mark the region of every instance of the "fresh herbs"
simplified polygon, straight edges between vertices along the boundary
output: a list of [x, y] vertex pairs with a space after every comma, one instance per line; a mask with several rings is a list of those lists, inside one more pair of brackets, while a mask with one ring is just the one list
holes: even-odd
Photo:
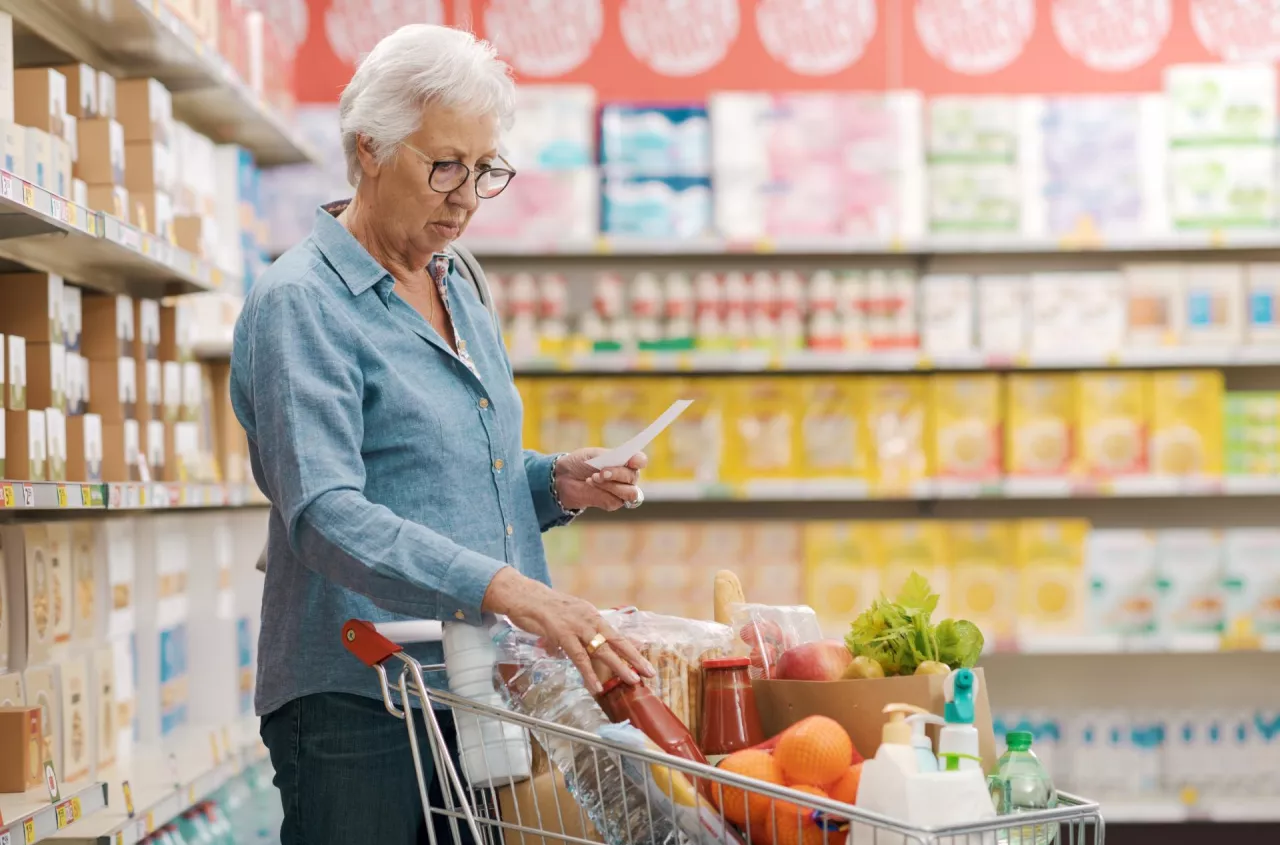
[[934, 660], [953, 668], [971, 668], [976, 664], [984, 646], [984, 638], [977, 626], [968, 621], [946, 619], [934, 626], [930, 621], [938, 603], [938, 595], [932, 592], [926, 579], [913, 571], [894, 603], [882, 595], [853, 622], [845, 643], [854, 656], [865, 656], [877, 661], [888, 676], [914, 674], [921, 663]]

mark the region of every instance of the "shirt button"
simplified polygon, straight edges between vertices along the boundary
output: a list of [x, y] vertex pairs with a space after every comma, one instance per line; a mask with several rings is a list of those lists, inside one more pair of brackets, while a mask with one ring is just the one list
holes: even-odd
[[461, 610], [459, 610], [454, 613], [455, 618], [460, 621], [465, 620], [465, 613]]
[[506, 534], [510, 537], [513, 533], [513, 526], [510, 524], [506, 524]]
[[486, 398], [481, 398], [479, 401], [479, 407], [482, 409], [487, 409], [489, 406], [489, 400]]
[[465, 340], [458, 340], [458, 347], [460, 351], [465, 351], [467, 345]]
[[493, 464], [494, 468], [499, 471], [502, 470], [505, 465], [504, 461], [499, 458], [494, 461]]

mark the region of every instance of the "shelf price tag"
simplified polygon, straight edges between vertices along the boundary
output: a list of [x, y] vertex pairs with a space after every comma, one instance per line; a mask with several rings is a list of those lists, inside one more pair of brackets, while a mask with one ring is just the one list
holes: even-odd
[[79, 797], [73, 797], [70, 802], [72, 819], [73, 821], [83, 817], [82, 806]]
[[50, 216], [56, 219], [62, 220], [64, 211], [64, 202], [59, 198], [50, 196]]
[[3, 504], [4, 508], [12, 508], [16, 506], [16, 500], [14, 488], [12, 484], [4, 484], [0, 491], [0, 496], [2, 496]]
[[82, 507], [91, 507], [92, 503], [92, 491], [90, 485], [81, 485], [80, 490]]
[[67, 490], [65, 485], [60, 484], [56, 486], [56, 491], [57, 503], [59, 508], [66, 508], [68, 504]]
[[25, 482], [22, 486], [22, 492], [24, 507], [29, 508], [33, 508], [35, 504], [34, 490], [31, 484]]
[[215, 767], [221, 765], [222, 757], [218, 742], [217, 732], [211, 731], [209, 738], [213, 762]]
[[35, 191], [33, 186], [23, 181], [22, 188], [22, 202], [29, 208], [34, 208], [35, 200]]
[[12, 845], [12, 839], [10, 831], [0, 832], [0, 845]]
[[36, 838], [35, 823], [34, 818], [28, 818], [23, 822], [24, 838], [26, 845], [34, 845]]
[[135, 809], [130, 781], [126, 780], [122, 782], [121, 786], [127, 817], [132, 820], [135, 816]]
[[11, 200], [15, 199], [13, 185], [13, 177], [7, 173], [0, 173], [0, 193], [6, 198]]
[[122, 830], [116, 832], [114, 836], [114, 845], [124, 845], [124, 834]]

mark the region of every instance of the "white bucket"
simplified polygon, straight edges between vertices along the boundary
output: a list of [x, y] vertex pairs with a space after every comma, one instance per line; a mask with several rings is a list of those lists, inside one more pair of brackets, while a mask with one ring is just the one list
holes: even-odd
[[[455, 709], [455, 718], [462, 769], [469, 784], [474, 788], [485, 788], [528, 779], [531, 775], [531, 748], [526, 731], [517, 725]], [[443, 640], [447, 675], [454, 694], [487, 706], [505, 709], [500, 697], [493, 689], [492, 679], [496, 650], [489, 633], [489, 626], [478, 627], [452, 622], [443, 625]]]

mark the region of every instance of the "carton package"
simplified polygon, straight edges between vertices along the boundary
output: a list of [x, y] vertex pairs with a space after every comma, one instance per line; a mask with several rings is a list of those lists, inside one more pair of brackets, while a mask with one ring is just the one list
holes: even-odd
[[1226, 600], [1226, 631], [1233, 636], [1272, 635], [1280, 633], [1280, 530], [1269, 528], [1233, 528], [1226, 531], [1224, 540], [1223, 583]]
[[1082, 330], [1075, 338], [1075, 343], [1068, 348], [1085, 355], [1102, 356], [1114, 355], [1124, 347], [1126, 334], [1126, 290], [1123, 276], [1115, 272], [1085, 272], [1073, 274], [1072, 292], [1076, 300], [1075, 317]]
[[67, 101], [67, 81], [65, 76], [53, 68], [28, 68], [14, 70], [14, 85], [15, 99], [14, 121], [23, 126], [35, 128], [55, 137], [64, 137], [64, 118], [68, 114]]
[[[540, 828], [547, 836], [532, 835], [514, 831], [503, 835], [512, 845], [553, 845], [566, 841], [563, 837], [579, 838], [594, 842], [604, 841], [581, 810], [558, 769], [536, 773], [532, 778], [497, 790], [500, 817], [507, 823]], [[539, 819], [536, 825], [529, 823]]]
[[79, 154], [74, 175], [92, 187], [115, 186], [125, 186], [126, 166], [126, 150], [123, 127], [116, 121], [104, 118], [81, 120], [77, 124]]
[[6, 13], [0, 13], [0, 121], [11, 123], [14, 119], [14, 86], [13, 21], [12, 16]]
[[50, 158], [51, 168], [46, 187], [51, 193], [64, 198], [69, 199], [72, 193], [73, 164], [71, 147], [64, 139], [56, 137], [50, 137]]
[[1220, 477], [1223, 467], [1222, 440], [1222, 414], [1224, 387], [1222, 371], [1199, 371], [1162, 371], [1151, 374], [1152, 417], [1150, 454], [1151, 470], [1155, 475], [1198, 478]]
[[[882, 708], [891, 703], [908, 703], [941, 716], [945, 706], [944, 677], [935, 675], [823, 682], [768, 680], [756, 680], [752, 682], [765, 735], [774, 736], [798, 721], [813, 715], [822, 715], [834, 719], [847, 731], [858, 751], [869, 758], [874, 755], [879, 746], [886, 718]], [[979, 668], [974, 670], [978, 682], [973, 723], [979, 733], [979, 747], [984, 770], [993, 771], [998, 757], [984, 672]]]
[[24, 337], [9, 333], [5, 338], [6, 347], [5, 362], [7, 372], [5, 406], [9, 411], [23, 411], [27, 406], [26, 394], [27, 390], [26, 342]]
[[125, 185], [135, 198], [158, 192], [171, 193], [175, 183], [173, 161], [167, 146], [158, 142], [146, 141], [131, 141], [125, 143]]
[[1185, 303], [1185, 324], [1182, 341], [1187, 345], [1233, 348], [1242, 344], [1244, 336], [1245, 294], [1244, 267], [1239, 264], [1210, 264], [1188, 263], [1183, 267], [1183, 288]]
[[72, 567], [71, 538], [69, 524], [61, 522], [48, 523], [46, 528], [49, 571], [50, 614], [53, 639], [54, 654], [60, 657], [62, 653], [59, 647], [65, 647], [71, 640], [74, 615], [74, 573]]
[[[193, 333], [195, 329], [192, 309], [187, 303], [179, 301], [172, 304], [162, 305], [160, 309], [160, 339], [158, 347], [159, 360], [185, 362], [192, 360]], [[602, 442], [614, 442], [607, 438]]]
[[1170, 214], [1175, 228], [1186, 230], [1271, 227], [1275, 223], [1277, 205], [1277, 194], [1275, 180], [1277, 157], [1275, 147], [1270, 142], [1257, 146], [1178, 147], [1169, 151], [1169, 184]]
[[867, 379], [865, 384], [866, 420], [871, 436], [871, 478], [873, 490], [889, 495], [907, 493], [928, 479], [932, 469], [928, 462], [927, 437], [927, 380], [922, 378], [885, 376]]
[[1025, 351], [1027, 347], [1029, 279], [1024, 275], [986, 275], [977, 277], [977, 340], [979, 349], [986, 354], [1000, 356], [1015, 356]]
[[41, 710], [38, 706], [24, 706], [6, 705], [0, 707], [0, 793], [22, 793], [40, 786], [44, 781]]
[[126, 419], [118, 422], [103, 422], [103, 448], [102, 473], [104, 482], [142, 481], [139, 465], [141, 451], [141, 434], [138, 420]]
[[868, 470], [868, 434], [865, 421], [857, 411], [861, 407], [862, 382], [854, 376], [807, 377], [800, 383], [802, 416], [800, 424], [799, 475], [807, 481], [833, 480], [866, 482]]
[[98, 483], [103, 480], [103, 437], [102, 418], [96, 414], [85, 414], [67, 418], [67, 454], [66, 473], [68, 481]]
[[171, 234], [173, 215], [173, 208], [171, 198], [167, 193], [157, 192], [138, 192], [130, 191], [130, 199], [133, 216], [133, 224], [143, 231], [167, 240]]
[[1158, 578], [1155, 537], [1149, 530], [1096, 528], [1089, 533], [1086, 554], [1086, 575], [1089, 585], [1088, 614], [1088, 630], [1102, 634], [1113, 634], [1129, 637], [1148, 637], [1157, 633]]
[[25, 669], [23, 678], [26, 705], [38, 707], [41, 713], [42, 743], [43, 760], [52, 762], [60, 779], [63, 747], [61, 697], [59, 689], [60, 673], [58, 664], [46, 664]]
[[117, 85], [114, 77], [103, 71], [98, 72], [98, 109], [101, 117], [114, 120], [118, 120], [117, 99]]
[[824, 633], [844, 632], [850, 620], [863, 611], [880, 593], [880, 576], [875, 533], [869, 522], [823, 520], [806, 523], [803, 528], [804, 569], [807, 594], [804, 602], [814, 609]]
[[26, 163], [26, 129], [14, 123], [0, 121], [0, 168], [9, 173], [19, 178], [24, 178], [27, 170]]
[[24, 146], [24, 156], [25, 172], [16, 174], [33, 185], [52, 191], [53, 168], [52, 136], [44, 130], [35, 127], [23, 126], [22, 131]]
[[1223, 557], [1222, 535], [1220, 531], [1200, 529], [1166, 529], [1157, 533], [1157, 565], [1160, 581], [1158, 612], [1161, 633], [1167, 637], [1181, 634], [1222, 634], [1225, 625], [1226, 605], [1222, 587]]
[[203, 391], [204, 387], [203, 370], [198, 362], [190, 361], [182, 364], [182, 390], [181, 421], [188, 422], [199, 422], [203, 401]]
[[1191, 64], [1171, 65], [1163, 71], [1167, 122], [1167, 136], [1170, 141], [1221, 142], [1272, 142], [1276, 136], [1277, 124], [1276, 69], [1268, 64]]
[[28, 403], [34, 407], [55, 409], [65, 412], [67, 407], [66, 386], [66, 348], [60, 343], [36, 343], [28, 344], [27, 350], [28, 362]]
[[1178, 264], [1135, 264], [1124, 267], [1128, 293], [1127, 312], [1128, 322], [1126, 336], [1129, 347], [1148, 347], [1175, 346], [1181, 344], [1185, 321], [1185, 302], [1182, 289], [1183, 266]]
[[72, 625], [71, 638], [74, 643], [85, 644], [94, 642], [99, 609], [96, 593], [95, 559], [97, 554], [93, 523], [85, 522], [69, 523], [71, 571], [73, 584], [72, 597]]
[[970, 275], [926, 275], [921, 282], [922, 303], [920, 333], [921, 349], [929, 355], [963, 354], [973, 350], [975, 312], [974, 281]]
[[137, 667], [135, 640], [131, 637], [123, 637], [111, 641], [111, 663], [114, 670], [115, 738], [115, 756], [118, 763], [125, 766], [132, 757], [137, 734], [138, 705], [136, 677]]
[[1085, 477], [1106, 478], [1147, 474], [1149, 468], [1148, 440], [1151, 423], [1151, 383], [1149, 374], [1135, 373], [1082, 373], [1076, 376], [1079, 414], [1074, 451], [1078, 469]]
[[183, 389], [183, 365], [173, 361], [164, 361], [162, 365], [163, 397], [163, 414], [165, 422], [175, 422], [179, 420], [182, 414], [184, 394]]
[[88, 663], [84, 655], [74, 655], [62, 659], [59, 663], [61, 701], [60, 708], [62, 719], [61, 732], [63, 741], [61, 766], [58, 773], [64, 783], [81, 781], [88, 777], [93, 763], [92, 714], [90, 707], [90, 680]]
[[63, 323], [63, 343], [69, 352], [79, 352], [82, 340], [83, 322], [83, 293], [81, 288], [64, 283], [62, 288], [63, 300], [61, 315]]
[[68, 417], [78, 416], [84, 413], [87, 403], [88, 381], [88, 364], [78, 353], [67, 352], [66, 357], [65, 387], [66, 395], [66, 413]]
[[18, 672], [12, 672], [8, 674], [0, 674], [0, 707], [7, 707], [22, 706], [25, 699], [22, 683], [22, 675]]
[[999, 643], [1015, 634], [1017, 598], [1017, 573], [1012, 563], [1014, 556], [1014, 523], [991, 521], [957, 521], [944, 524], [945, 540], [951, 566], [949, 582], [950, 614], [955, 618], [966, 619], [977, 625], [992, 642]]
[[160, 361], [153, 359], [143, 361], [138, 373], [142, 383], [139, 388], [139, 400], [138, 413], [140, 421], [163, 420], [163, 389], [162, 366]]
[[94, 119], [102, 116], [99, 106], [99, 92], [98, 71], [84, 63], [58, 66], [53, 68], [63, 75], [66, 81], [66, 112], [80, 120]]
[[93, 712], [92, 729], [95, 745], [95, 764], [98, 771], [109, 768], [115, 763], [117, 736], [117, 704], [115, 690], [114, 650], [111, 646], [96, 648], [92, 653], [91, 676], [92, 688], [91, 705]]
[[86, 205], [89, 209], [110, 215], [123, 222], [133, 224], [133, 218], [128, 190], [122, 185], [91, 185], [87, 187]]
[[155, 480], [168, 480], [166, 470], [167, 462], [166, 447], [168, 438], [166, 430], [166, 424], [160, 420], [150, 420], [140, 424], [140, 432], [143, 438], [141, 444], [143, 457], [149, 469], [151, 478]]
[[166, 436], [166, 452], [167, 460], [162, 480], [172, 482], [184, 482], [201, 480], [200, 428], [198, 423], [190, 422], [164, 424]]
[[46, 427], [47, 461], [46, 473], [48, 481], [59, 482], [66, 481], [67, 455], [67, 438], [66, 415], [53, 407], [45, 410]]
[[5, 416], [5, 460], [7, 477], [31, 481], [46, 481], [48, 466], [47, 425], [44, 411], [23, 411], [6, 411]]
[[795, 480], [798, 476], [798, 398], [795, 384], [785, 379], [756, 379], [733, 381], [731, 388], [731, 412], [735, 423], [728, 429], [728, 452], [740, 457], [730, 467], [738, 473], [740, 482], [749, 483], [756, 480], [773, 479]]
[[9, 666], [11, 670], [18, 670], [47, 660], [54, 640], [52, 609], [52, 590], [47, 529], [43, 524], [0, 527], [0, 541], [3, 545], [7, 585], [9, 629]]
[[158, 357], [160, 338], [160, 316], [159, 303], [154, 299], [139, 298], [134, 301], [134, 318], [135, 340], [133, 355], [139, 361]]
[[1076, 381], [1074, 376], [1063, 374], [1011, 374], [1005, 380], [1005, 473], [1014, 478], [1039, 477], [1046, 478], [1065, 477], [1071, 473], [1073, 453], [1073, 429], [1076, 419]]
[[1001, 378], [993, 374], [941, 375], [929, 378], [929, 394], [932, 413], [932, 462], [935, 478], [974, 481], [995, 481], [1002, 475], [1003, 465], [1001, 428], [1003, 403]]
[[1224, 468], [1227, 474], [1233, 476], [1269, 476], [1280, 475], [1280, 452], [1277, 448], [1278, 433], [1280, 429], [1280, 394], [1262, 391], [1232, 391], [1225, 396], [1223, 415]]
[[173, 133], [172, 101], [169, 91], [156, 79], [139, 78], [115, 81], [116, 119], [124, 126], [126, 142], [144, 141], [168, 144]]
[[29, 343], [63, 343], [64, 282], [60, 275], [41, 273], [0, 273], [0, 290], [4, 295], [5, 307], [0, 314], [0, 332], [22, 336]]
[[1247, 303], [1245, 335], [1247, 344], [1260, 345], [1280, 342], [1280, 264], [1268, 263], [1254, 263], [1246, 265], [1247, 285]]
[[136, 629], [135, 571], [136, 567], [135, 555], [137, 544], [133, 519], [100, 521], [94, 524], [95, 586], [97, 629], [96, 640], [128, 639]]
[[1028, 636], [1076, 634], [1081, 630], [1084, 616], [1083, 574], [1086, 542], [1090, 527], [1088, 521], [1071, 519], [1051, 520], [1020, 520], [1015, 525], [1015, 560], [1018, 573], [1018, 636]]
[[188, 583], [189, 551], [181, 517], [158, 517], [137, 522], [137, 600], [138, 720], [140, 741], [151, 742], [169, 735], [187, 723], [189, 707], [188, 642], [189, 603]]
[[[9, 605], [8, 568], [3, 546], [4, 538], [0, 535], [0, 698], [3, 699], [3, 685], [5, 673], [9, 671], [10, 653], [10, 620], [13, 614]], [[4, 700], [0, 701], [0, 706], [6, 706]]]
[[131, 298], [123, 295], [93, 295], [85, 295], [82, 300], [83, 327], [82, 354], [91, 361], [98, 361], [132, 356], [134, 343], [134, 306]]
[[90, 380], [93, 387], [89, 405], [90, 412], [100, 415], [104, 424], [136, 419], [138, 399], [138, 366], [134, 358], [129, 357], [90, 362]]
[[235, 545], [231, 520], [222, 514], [201, 514], [186, 522], [192, 549], [190, 575], [189, 658], [192, 667], [199, 670], [191, 672], [191, 720], [194, 725], [234, 723], [238, 714], [238, 692], [235, 684], [225, 682], [235, 676], [237, 667], [236, 628], [236, 599], [234, 592]]

